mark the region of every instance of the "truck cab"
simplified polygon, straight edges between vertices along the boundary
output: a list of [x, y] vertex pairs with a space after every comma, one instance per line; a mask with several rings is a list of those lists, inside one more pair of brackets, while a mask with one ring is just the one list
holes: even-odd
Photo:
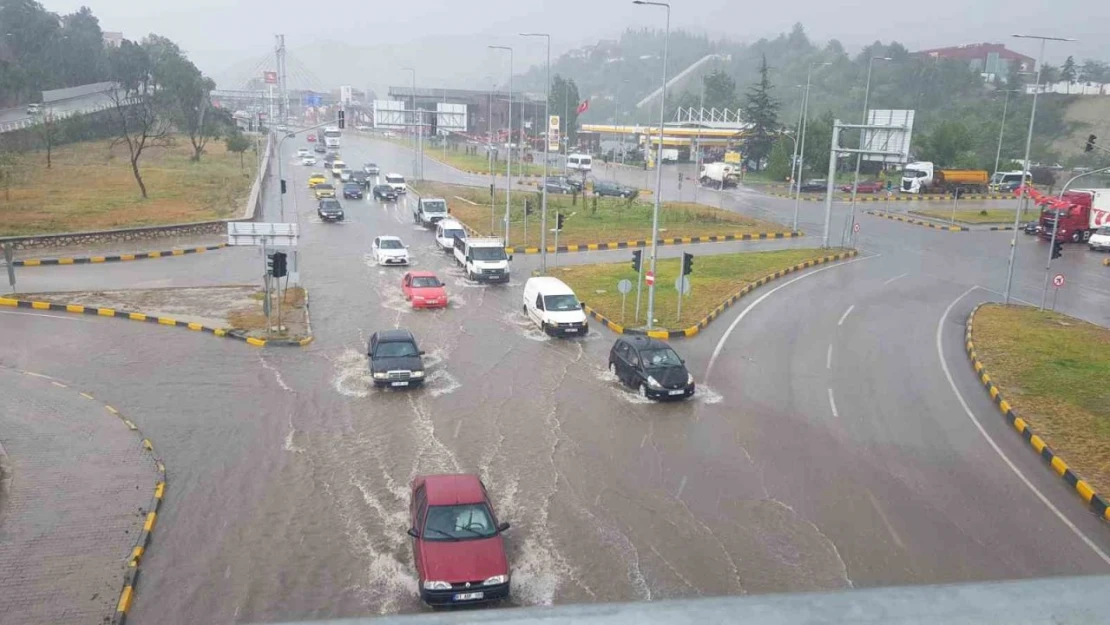
[[932, 184], [934, 171], [932, 162], [914, 162], [906, 165], [903, 169], [900, 188], [902, 192], [917, 194], [925, 192]]
[[503, 239], [492, 237], [482, 237], [480, 238], [454, 238], [454, 255], [457, 264], [464, 268], [468, 280], [475, 282], [495, 282], [508, 283], [510, 276], [510, 269], [509, 264], [512, 259], [512, 255], [507, 255]]
[[446, 201], [441, 198], [420, 198], [415, 205], [413, 209], [413, 219], [415, 223], [425, 227], [433, 226], [438, 222], [448, 217], [448, 210]]

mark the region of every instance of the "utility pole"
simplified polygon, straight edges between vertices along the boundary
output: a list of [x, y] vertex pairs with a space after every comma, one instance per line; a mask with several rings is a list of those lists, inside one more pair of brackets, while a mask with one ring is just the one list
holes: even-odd
[[[849, 220], [849, 239], [854, 238], [854, 232], [852, 229], [855, 223], [855, 210], [857, 199], [857, 190], [862, 157], [862, 152], [858, 152], [856, 156], [855, 170], [853, 180], [851, 196], [851, 216]], [[868, 114], [869, 94], [873, 64], [875, 60], [889, 61], [893, 59], [890, 57], [871, 57], [869, 61], [866, 81], [861, 124], [865, 125], [868, 124]], [[860, 134], [860, 143], [858, 147], [862, 150], [864, 146], [865, 131], [861, 129]]]
[[546, 41], [546, 70], [545, 93], [544, 157], [544, 163], [542, 184], [541, 207], [541, 273], [546, 274], [547, 265], [546, 260], [546, 231], [547, 199], [547, 183], [549, 164], [549, 130], [547, 126], [550, 122], [550, 35], [545, 33], [521, 33], [521, 36], [532, 37], [544, 37]]

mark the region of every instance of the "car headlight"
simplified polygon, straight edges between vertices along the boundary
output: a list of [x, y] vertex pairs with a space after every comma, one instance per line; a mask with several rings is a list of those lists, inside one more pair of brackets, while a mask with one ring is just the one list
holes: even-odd
[[386, 379], [388, 375], [386, 372], [374, 372], [373, 374], [373, 378], [376, 379]]
[[447, 582], [443, 581], [433, 581], [429, 580], [425, 581], [423, 585], [425, 590], [447, 590], [451, 589], [451, 584]]
[[488, 578], [484, 581], [484, 585], [493, 585], [506, 583], [508, 580], [508, 575], [497, 575]]
[[653, 378], [652, 376], [648, 376], [647, 380], [647, 384], [651, 387], [656, 388], [662, 388], [658, 381]]
[[412, 377], [417, 378], [423, 378], [425, 374], [426, 373], [422, 370], [418, 370], [420, 371], [414, 371], [411, 373]]
[[687, 385], [692, 384], [694, 383], [694, 379], [692, 375], [688, 373], [688, 378]]

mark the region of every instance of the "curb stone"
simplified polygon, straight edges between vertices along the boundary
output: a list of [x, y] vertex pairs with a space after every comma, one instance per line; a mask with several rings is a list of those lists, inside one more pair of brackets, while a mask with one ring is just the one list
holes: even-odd
[[169, 257], [200, 253], [221, 249], [227, 247], [226, 242], [217, 245], [187, 248], [177, 248], [173, 250], [141, 252], [129, 254], [104, 255], [100, 256], [67, 257], [17, 260], [13, 261], [12, 266], [17, 267], [48, 266], [55, 265], [71, 265], [126, 261]]
[[942, 231], [955, 232], [966, 232], [971, 231], [971, 228], [960, 226], [948, 226], [936, 224], [931, 222], [882, 213], [866, 209], [865, 213], [871, 215], [879, 217], [934, 229]]
[[1110, 521], [1110, 502], [1104, 497], [1096, 493], [1088, 483], [1073, 472], [1063, 460], [1038, 436], [1033, 432], [1024, 419], [1017, 414], [1007, 400], [1004, 399], [1000, 390], [993, 382], [976, 354], [972, 334], [974, 317], [983, 304], [979, 304], [970, 313], [966, 322], [965, 339], [965, 351], [979, 381], [987, 391], [993, 403], [1005, 418], [1007, 422], [1059, 477], [1076, 491], [1088, 506], [1090, 510], [1105, 520]]
[[[884, 196], [857, 197], [856, 202], [931, 202], [952, 201], [951, 196], [910, 196], [896, 195], [888, 198]], [[1017, 199], [1016, 196], [1005, 194], [981, 194], [969, 195], [965, 194], [960, 197], [961, 201], [976, 200], [994, 200]], [[825, 196], [807, 196], [803, 194], [800, 201], [825, 202]], [[771, 196], [790, 199], [794, 199], [794, 195], [790, 193], [773, 192], [766, 194]], [[834, 201], [850, 201], [850, 196], [842, 198], [834, 198]]]
[[851, 250], [844, 253], [829, 255], [813, 260], [803, 262], [765, 276], [749, 284], [730, 296], [706, 316], [693, 325], [682, 329], [674, 330], [646, 330], [627, 328], [607, 318], [588, 305], [584, 305], [585, 312], [617, 334], [642, 335], [660, 339], [687, 338], [694, 336], [704, 329], [727, 309], [733, 305], [745, 295], [760, 286], [791, 273], [819, 265], [846, 259], [858, 255], [858, 250]]

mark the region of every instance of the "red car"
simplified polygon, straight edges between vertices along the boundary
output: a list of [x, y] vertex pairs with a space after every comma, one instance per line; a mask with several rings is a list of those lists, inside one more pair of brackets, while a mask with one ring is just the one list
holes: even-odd
[[[860, 181], [857, 186], [857, 193], [879, 193], [885, 189], [885, 184], [881, 181]], [[840, 190], [847, 193], [851, 193], [852, 189], [851, 183], [840, 187]]]
[[308, 135], [307, 136], [307, 141], [310, 142], [314, 142], [317, 140], [316, 139], [315, 135], [310, 134]]
[[402, 289], [405, 300], [411, 301], [413, 308], [447, 308], [448, 300], [443, 283], [439, 281], [434, 273], [426, 271], [413, 271], [405, 274], [402, 281]]
[[422, 601], [431, 606], [457, 605], [494, 602], [508, 598], [510, 591], [510, 576], [502, 534], [510, 527], [508, 522], [498, 523], [486, 490], [477, 475], [469, 474], [417, 476], [412, 482], [410, 508], [411, 528], [407, 531], [413, 540], [413, 553]]

